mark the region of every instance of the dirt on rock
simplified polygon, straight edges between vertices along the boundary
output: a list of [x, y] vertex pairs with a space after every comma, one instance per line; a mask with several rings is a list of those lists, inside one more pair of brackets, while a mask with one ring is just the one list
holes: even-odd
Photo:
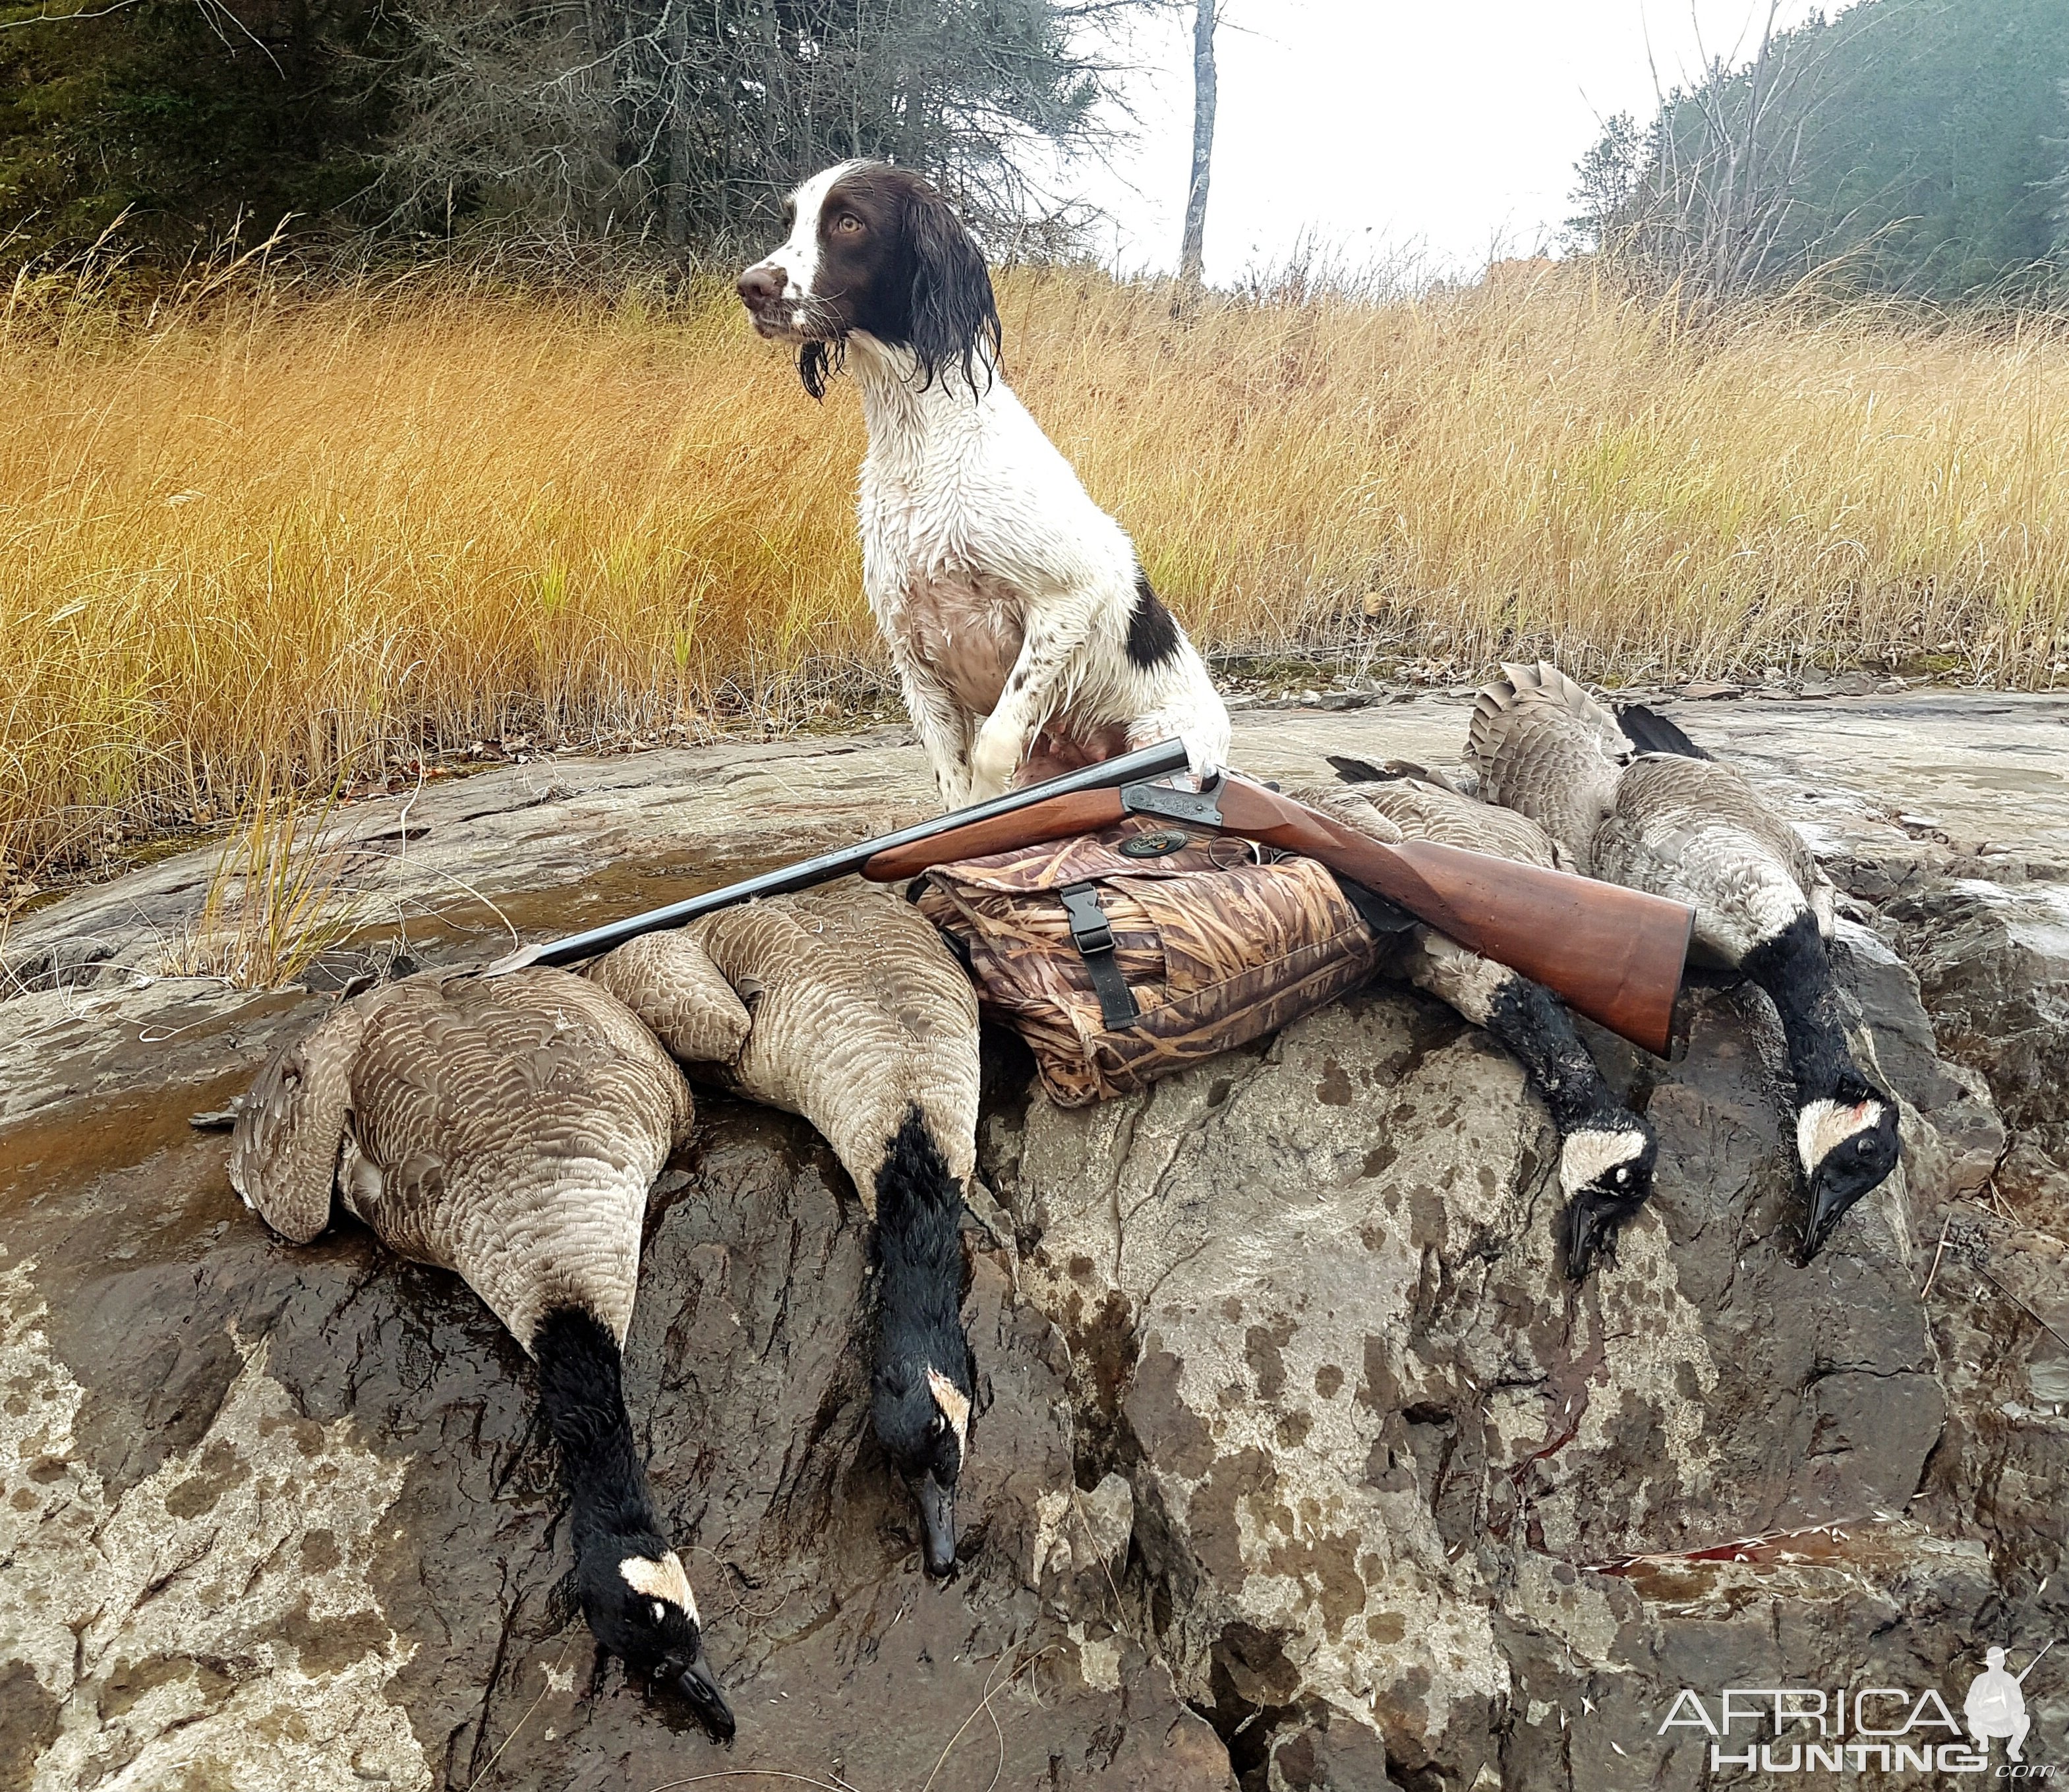
[[[2069, 1626], [2069, 1112], [2062, 1093], [2069, 987], [2069, 703], [1929, 698], [1684, 705], [1683, 725], [1740, 757], [1814, 839], [1850, 909], [1837, 957], [1863, 1040], [1903, 1103], [1907, 1165], [1803, 1267], [1773, 1016], [1748, 988], [1695, 987], [1671, 1063], [1592, 1035], [1606, 1069], [1659, 1131], [1659, 1191], [1610, 1266], [1576, 1288], [1553, 1260], [1556, 1137], [1512, 1061], [1443, 1008], [1385, 982], [1135, 1098], [1066, 1112], [1046, 1101], [1014, 1041], [990, 1038], [980, 1169], [997, 1206], [969, 1224], [969, 1322], [981, 1373], [955, 1582], [923, 1580], [907, 1497], [870, 1439], [865, 1222], [832, 1154], [800, 1121], [712, 1095], [652, 1198], [626, 1389], [661, 1508], [689, 1564], [741, 1732], [728, 1750], [598, 1659], [569, 1593], [565, 1516], [523, 1353], [455, 1279], [395, 1260], [350, 1224], [301, 1249], [272, 1239], [229, 1190], [222, 1135], [193, 1129], [331, 998], [250, 995], [161, 974], [166, 943], [197, 912], [210, 855], [172, 859], [31, 915], [6, 942], [14, 994], [0, 1003], [0, 1791], [538, 1787], [655, 1792], [710, 1774], [791, 1774], [840, 1792], [1695, 1787], [1715, 1782], [1711, 1752], [1818, 1741], [1812, 1718], [1708, 1734], [1724, 1688], [1904, 1689], [1934, 1747], [1929, 1690], [1954, 1714], [1991, 1643], [2019, 1667]], [[536, 937], [895, 824], [922, 806], [918, 756], [888, 731], [855, 739], [512, 769], [350, 813], [361, 932], [318, 970], [334, 987], [400, 949], [422, 964], [488, 957], [508, 941], [497, 910]], [[1314, 777], [1322, 753], [1455, 757], [1464, 706], [1430, 700], [1346, 715], [1244, 716], [1237, 757], [1265, 775]], [[2069, 1668], [2051, 1656], [2026, 1683], [2030, 1761], [2069, 1763]]]

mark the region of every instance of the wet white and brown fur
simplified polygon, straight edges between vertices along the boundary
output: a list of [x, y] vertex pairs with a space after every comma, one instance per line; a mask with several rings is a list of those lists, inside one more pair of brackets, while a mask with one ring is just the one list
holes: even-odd
[[1001, 375], [999, 318], [982, 252], [939, 193], [909, 169], [855, 161], [827, 169], [794, 190], [789, 239], [739, 277], [738, 290], [758, 333], [796, 345], [806, 388], [822, 394], [829, 369], [843, 363], [858, 382], [867, 435], [859, 497], [865, 589], [945, 807], [954, 808], [1083, 764], [1174, 737], [1184, 741], [1196, 777], [1226, 762], [1229, 717], [1198, 655], [1153, 590], [1127, 533], [1097, 504]]

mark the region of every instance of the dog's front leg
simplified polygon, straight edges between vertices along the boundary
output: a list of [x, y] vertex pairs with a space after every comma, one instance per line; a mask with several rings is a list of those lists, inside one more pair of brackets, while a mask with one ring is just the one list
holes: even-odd
[[897, 668], [905, 704], [916, 734], [929, 761], [945, 811], [959, 808], [970, 801], [970, 716], [925, 666], [897, 655]]
[[1062, 710], [1063, 685], [1067, 667], [1089, 637], [1092, 604], [1071, 594], [1029, 606], [1020, 651], [996, 707], [978, 731], [970, 755], [970, 802], [984, 800], [1009, 790], [1038, 729]]

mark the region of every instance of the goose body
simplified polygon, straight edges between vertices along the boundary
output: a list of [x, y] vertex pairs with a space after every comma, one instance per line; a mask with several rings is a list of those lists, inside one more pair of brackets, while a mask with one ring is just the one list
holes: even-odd
[[[974, 1169], [979, 1076], [977, 1003], [967, 976], [929, 924], [895, 893], [851, 880], [720, 911], [676, 933], [648, 936], [637, 965], [619, 949], [590, 967], [589, 975], [620, 994], [655, 1032], [723, 1086], [809, 1119], [835, 1150], [875, 1227], [880, 1314], [871, 1391], [875, 1431], [919, 1504], [924, 1568], [938, 1577], [954, 1570], [953, 1490], [968, 1445], [976, 1369], [960, 1316], [965, 1263], [960, 1234], [963, 1183]], [[684, 995], [704, 961], [715, 966], [734, 993], [747, 1028], [732, 1049], [701, 1048], [684, 1037]]]
[[1896, 1104], [1855, 1062], [1826, 944], [1834, 921], [1834, 891], [1800, 837], [1760, 798], [1740, 772], [1712, 759], [1665, 717], [1634, 704], [1614, 715], [1555, 667], [1512, 666], [1478, 694], [1469, 730], [1468, 752], [1486, 797], [1536, 822], [1555, 839], [1573, 870], [1685, 902], [1695, 908], [1694, 945], [1700, 957], [1745, 974], [1767, 991], [1780, 1014], [1796, 1087], [1798, 1158], [1811, 1196], [1803, 1255], [1814, 1255], [1845, 1211], [1887, 1177], [1899, 1159]]
[[1403, 836], [1491, 854], [1550, 868], [1568, 868], [1557, 842], [1526, 815], [1483, 802], [1441, 774], [1408, 761], [1391, 759], [1381, 765], [1356, 757], [1332, 754], [1327, 758], [1344, 787], [1327, 793], [1335, 798], [1355, 797], [1395, 826]]
[[[1424, 925], [1411, 929], [1400, 969], [1408, 980], [1490, 1033], [1520, 1062], [1561, 1133], [1560, 1178], [1566, 1201], [1559, 1229], [1569, 1275], [1584, 1279], [1598, 1257], [1614, 1258], [1616, 1235], [1651, 1194], [1657, 1146], [1649, 1122], [1615, 1098], [1562, 1004], [1549, 990]], [[1420, 767], [1392, 762], [1384, 767], [1332, 755], [1330, 762], [1346, 784], [1296, 794], [1297, 798], [1383, 842], [1418, 838], [1554, 868], [1561, 857], [1553, 840], [1527, 817], [1479, 802]]]
[[894, 892], [855, 882], [722, 911], [696, 925], [697, 942], [746, 1004], [753, 1022], [740, 1051], [723, 1069], [724, 1079], [745, 1095], [807, 1117], [835, 1149], [871, 1217], [879, 1218], [877, 1183], [895, 1134], [915, 1108], [958, 1185], [973, 1171], [979, 1087], [977, 1003], [969, 978], [931, 925]]
[[716, 1731], [730, 1734], [733, 1720], [704, 1660], [698, 1612], [679, 1559], [662, 1535], [623, 1405], [621, 1353], [636, 1293], [639, 1246], [648, 1189], [693, 1120], [692, 1097], [679, 1070], [632, 1014], [592, 982], [555, 970], [532, 969], [497, 978], [419, 975], [351, 1001], [268, 1062], [239, 1112], [229, 1166], [237, 1192], [275, 1231], [299, 1243], [328, 1227], [334, 1198], [401, 1255], [459, 1272], [538, 1365], [541, 1403], [557, 1443], [569, 1495], [585, 1613], [600, 1641], [639, 1671], [665, 1672]]

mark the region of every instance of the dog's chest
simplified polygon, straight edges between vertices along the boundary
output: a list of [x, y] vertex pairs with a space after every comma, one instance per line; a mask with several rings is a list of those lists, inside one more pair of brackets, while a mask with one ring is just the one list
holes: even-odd
[[963, 570], [910, 571], [897, 600], [884, 614], [884, 626], [903, 639], [912, 657], [928, 667], [967, 712], [987, 715], [995, 706], [1023, 644], [1023, 599], [997, 582]]

